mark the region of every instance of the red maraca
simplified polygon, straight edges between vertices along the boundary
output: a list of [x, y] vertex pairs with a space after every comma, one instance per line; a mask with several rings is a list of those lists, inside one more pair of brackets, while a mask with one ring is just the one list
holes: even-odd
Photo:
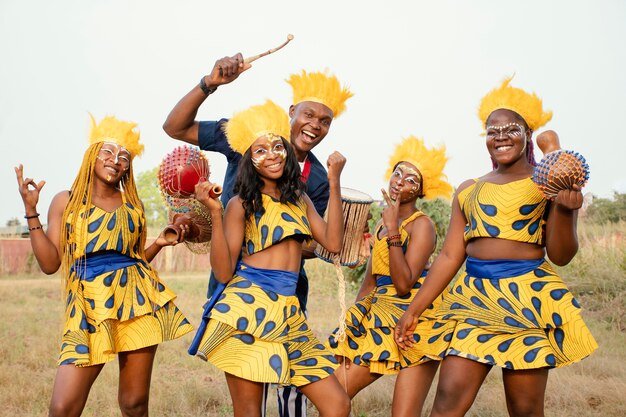
[[[208, 160], [202, 151], [195, 147], [189, 146], [179, 146], [166, 155], [163, 159], [159, 167], [158, 174], [159, 187], [163, 193], [171, 197], [178, 198], [189, 198], [193, 195], [196, 184], [209, 178], [210, 172]], [[211, 196], [219, 196], [221, 193], [221, 187], [216, 185], [211, 191]]]
[[553, 200], [561, 190], [570, 189], [575, 184], [582, 188], [587, 182], [589, 178], [589, 167], [584, 157], [577, 152], [569, 150], [561, 150], [558, 135], [551, 129], [540, 134], [536, 139], [537, 144], [544, 154], [544, 156], [534, 169], [532, 180], [535, 182], [539, 189], [548, 199]]

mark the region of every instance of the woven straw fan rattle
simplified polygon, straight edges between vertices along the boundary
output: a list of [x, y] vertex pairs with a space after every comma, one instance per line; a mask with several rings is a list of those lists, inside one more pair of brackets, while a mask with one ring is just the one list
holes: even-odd
[[537, 145], [545, 155], [534, 169], [532, 179], [536, 184], [545, 197], [551, 200], [555, 199], [559, 191], [566, 189], [571, 189], [575, 183], [582, 188], [587, 182], [589, 178], [589, 167], [584, 157], [577, 152], [570, 150], [562, 150], [560, 146], [558, 135], [551, 129], [540, 134], [536, 139]]

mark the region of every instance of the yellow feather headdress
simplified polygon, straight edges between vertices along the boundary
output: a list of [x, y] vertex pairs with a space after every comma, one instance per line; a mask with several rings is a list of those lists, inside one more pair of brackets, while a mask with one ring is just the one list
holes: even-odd
[[452, 185], [448, 183], [447, 178], [443, 171], [448, 159], [445, 154], [446, 149], [444, 144], [438, 148], [427, 148], [423, 140], [413, 136], [409, 136], [396, 146], [394, 151], [389, 160], [389, 166], [385, 175], [385, 179], [389, 179], [393, 172], [395, 165], [402, 161], [408, 162], [417, 167], [422, 177], [423, 196], [427, 199], [433, 199], [439, 197], [448, 199], [452, 196], [453, 189]]
[[507, 109], [513, 111], [521, 116], [525, 121], [530, 129], [534, 131], [543, 126], [552, 119], [552, 111], [543, 111], [542, 100], [534, 93], [530, 94], [523, 90], [509, 85], [513, 77], [509, 77], [504, 80], [500, 86], [492, 90], [483, 97], [479, 106], [478, 115], [484, 126], [489, 115], [494, 111], [500, 109]]
[[286, 81], [291, 85], [293, 92], [293, 103], [294, 105], [304, 101], [310, 101], [320, 103], [328, 107], [333, 113], [333, 118], [339, 117], [346, 109], [345, 102], [354, 95], [346, 86], [342, 87], [338, 79], [333, 75], [329, 75], [325, 72], [307, 72], [303, 70], [298, 74], [293, 74]]
[[137, 124], [133, 122], [122, 121], [112, 116], [105, 116], [98, 125], [93, 116], [89, 113], [91, 121], [91, 130], [89, 136], [89, 145], [100, 142], [110, 142], [115, 143], [127, 149], [130, 153], [132, 158], [143, 153], [144, 145], [139, 143], [140, 133], [134, 130]]
[[270, 100], [267, 100], [263, 105], [256, 105], [235, 114], [226, 124], [225, 131], [230, 147], [235, 151], [243, 155], [250, 146], [259, 138], [263, 136], [270, 135], [280, 136], [289, 141], [290, 139], [290, 125], [287, 113], [280, 107]]

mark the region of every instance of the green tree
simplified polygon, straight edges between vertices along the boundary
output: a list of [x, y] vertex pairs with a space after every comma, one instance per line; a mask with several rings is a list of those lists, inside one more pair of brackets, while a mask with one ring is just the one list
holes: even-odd
[[150, 230], [157, 229], [163, 229], [168, 223], [168, 218], [167, 207], [159, 190], [157, 178], [158, 166], [150, 170], [144, 171], [136, 175], [136, 183], [139, 196], [143, 203], [147, 224]]
[[587, 210], [587, 218], [592, 222], [601, 224], [608, 223], [614, 223], [626, 220], [626, 194], [615, 192], [612, 199], [602, 198], [594, 198]]

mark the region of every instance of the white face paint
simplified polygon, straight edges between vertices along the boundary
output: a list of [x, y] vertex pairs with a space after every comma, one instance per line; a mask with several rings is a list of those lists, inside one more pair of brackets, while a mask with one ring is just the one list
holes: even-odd
[[498, 126], [494, 125], [490, 125], [486, 127], [486, 138], [492, 140], [504, 136], [512, 139], [521, 137], [525, 135], [525, 129], [519, 124], [515, 122], [511, 122], [506, 124]]
[[414, 168], [401, 162], [396, 168], [392, 174], [390, 184], [390, 188], [389, 192], [391, 197], [395, 200], [399, 198], [406, 184], [409, 186], [408, 193], [411, 196], [415, 194], [420, 190], [421, 184], [421, 173]]
[[106, 162], [112, 159], [112, 161], [115, 165], [119, 163], [125, 167], [127, 167], [130, 163], [131, 156], [129, 151], [124, 147], [112, 142], [104, 142], [102, 147], [97, 157], [97, 158], [103, 162]]
[[265, 160], [274, 156], [278, 157], [282, 160], [285, 160], [287, 156], [287, 152], [280, 136], [272, 135], [266, 135], [266, 142], [261, 144], [253, 145], [252, 153], [251, 157], [253, 165], [258, 169], [260, 168]]

